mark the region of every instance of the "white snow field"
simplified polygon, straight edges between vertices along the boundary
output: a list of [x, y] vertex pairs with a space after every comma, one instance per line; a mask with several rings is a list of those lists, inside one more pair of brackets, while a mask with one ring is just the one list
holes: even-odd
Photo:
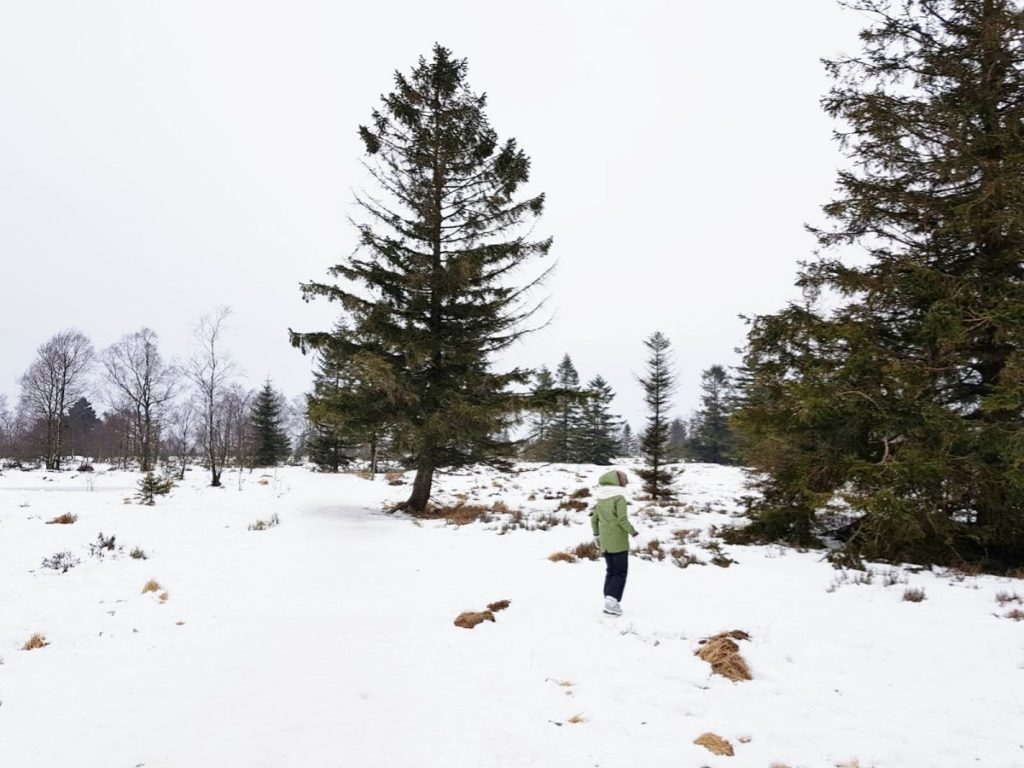
[[[565, 499], [550, 498], [594, 483], [601, 470], [595, 467], [521, 465], [513, 477], [488, 470], [437, 477], [441, 499], [506, 505], [511, 512], [463, 526], [384, 512], [407, 495], [410, 486], [293, 468], [225, 476], [225, 487], [214, 490], [200, 468], [152, 507], [130, 502], [139, 474], [109, 471], [91, 474], [4, 471], [0, 485], [0, 767], [209, 768], [384, 766], [402, 768], [514, 766], [685, 768], [705, 766], [911, 768], [1024, 767], [1024, 622], [1007, 617], [1024, 595], [1024, 581], [876, 566], [870, 585], [832, 568], [818, 552], [722, 545], [731, 567], [712, 565], [707, 528], [733, 521], [743, 477], [735, 469], [688, 464], [678, 483], [682, 505], [671, 511], [631, 507], [640, 547], [657, 537], [667, 551], [679, 545], [672, 532], [695, 528], [684, 548], [709, 564], [679, 568], [670, 555], [661, 561], [632, 558], [621, 618], [601, 614], [603, 562], [551, 562], [548, 555], [591, 539], [586, 510], [556, 512], [570, 524], [530, 530]], [[731, 683], [694, 654], [702, 637], [737, 628], [752, 636], [739, 644], [754, 679]], [[512, 605], [470, 631], [453, 625], [456, 615], [506, 598]], [[709, 730], [731, 742], [735, 756], [716, 756], [693, 741]], [[65, 550], [81, 560], [67, 572], [41, 567], [42, 560]], [[96, 559], [88, 550], [101, 531], [123, 548]], [[277, 514], [281, 524], [254, 532], [249, 525]], [[46, 647], [20, 650], [34, 633], [45, 635]], [[45, 524], [64, 512], [78, 515], [73, 525]], [[908, 587], [926, 591], [922, 603], [902, 600]], [[141, 591], [150, 578], [161, 584], [156, 592]], [[148, 559], [128, 556], [138, 546]]]

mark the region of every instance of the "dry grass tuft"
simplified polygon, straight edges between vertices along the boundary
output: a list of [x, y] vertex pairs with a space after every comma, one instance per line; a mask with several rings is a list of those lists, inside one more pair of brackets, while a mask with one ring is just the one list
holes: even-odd
[[587, 722], [586, 718], [581, 715], [583, 714], [577, 714], [572, 717], [568, 719], [567, 723], [568, 722], [572, 724], [581, 724]]
[[488, 610], [495, 613], [507, 609], [510, 605], [512, 601], [505, 599], [490, 603], [487, 606]]
[[998, 593], [995, 597], [996, 602], [1001, 606], [1005, 606], [1007, 604], [1012, 602], [1017, 603], [1024, 603], [1024, 598], [1022, 598], [1014, 592], [1011, 593], [1003, 591]]
[[588, 503], [582, 500], [571, 498], [561, 501], [557, 508], [559, 510], [583, 511], [588, 509]]
[[726, 740], [719, 736], [710, 732], [702, 734], [693, 743], [704, 747], [714, 754], [717, 755], [734, 756], [734, 751], [732, 745]]
[[511, 510], [505, 502], [500, 500], [494, 502], [491, 508], [491, 512], [498, 514], [511, 514]]
[[280, 520], [278, 514], [274, 512], [268, 520], [258, 519], [255, 522], [248, 525], [248, 531], [262, 531], [276, 526], [280, 524]]
[[395, 486], [404, 485], [404, 473], [399, 471], [394, 471], [385, 473], [385, 478], [389, 485]]
[[79, 517], [75, 514], [69, 513], [65, 513], [46, 522], [47, 525], [54, 524], [66, 525], [75, 523]]
[[769, 767], [770, 768], [790, 768], [790, 766], [786, 764], [777, 762], [773, 762]]
[[909, 588], [904, 591], [903, 597], [903, 601], [918, 603], [923, 601], [927, 598], [924, 589], [916, 588]]
[[1005, 617], [1015, 621], [1024, 621], [1024, 612], [1020, 609], [1014, 609], [1005, 614]]
[[578, 558], [570, 552], [566, 551], [558, 551], [548, 556], [548, 559], [553, 562], [567, 562], [572, 563], [576, 562]]
[[571, 554], [575, 555], [578, 559], [586, 559], [594, 561], [598, 560], [601, 554], [600, 550], [596, 544], [592, 541], [587, 541], [578, 545], [571, 550]]
[[461, 526], [475, 522], [483, 518], [485, 521], [489, 520], [489, 510], [485, 507], [478, 505], [463, 504], [461, 502], [452, 507], [442, 508], [437, 510], [438, 516], [444, 518], [448, 523]]
[[571, 499], [576, 499], [589, 498], [591, 495], [591, 490], [586, 487], [582, 487], [573, 492], [570, 496]]
[[152, 592], [156, 592], [162, 589], [161, 585], [156, 580], [150, 579], [144, 586], [142, 590], [142, 594], [144, 594]]
[[470, 629], [485, 621], [495, 622], [494, 614], [488, 610], [487, 611], [477, 612], [469, 611], [461, 613], [455, 620], [454, 623], [458, 627]]
[[46, 641], [45, 636], [39, 633], [34, 633], [22, 647], [22, 650], [28, 651], [44, 647], [50, 644]]
[[264, 478], [260, 478], [262, 479], [257, 480], [257, 484], [262, 486], [266, 486], [269, 485], [269, 481]]
[[713, 673], [719, 674], [733, 681], [748, 680], [753, 679], [748, 666], [739, 652], [739, 647], [734, 640], [749, 640], [751, 636], [740, 630], [726, 631], [701, 641], [701, 648], [694, 653], [711, 665]]
[[166, 603], [169, 598], [169, 592], [165, 591], [159, 595], [159, 599], [161, 603]]
[[661, 561], [665, 559], [666, 553], [659, 539], [650, 539], [644, 546], [638, 548], [635, 552], [636, 556], [642, 559]]

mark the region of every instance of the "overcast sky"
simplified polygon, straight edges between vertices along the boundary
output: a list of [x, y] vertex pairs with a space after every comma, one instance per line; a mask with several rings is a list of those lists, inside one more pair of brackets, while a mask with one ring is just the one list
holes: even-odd
[[489, 93], [491, 121], [501, 137], [515, 137], [532, 159], [531, 191], [547, 192], [547, 210], [536, 232], [553, 236], [557, 271], [548, 284], [553, 322], [509, 353], [508, 364], [553, 366], [569, 351], [584, 381], [601, 372], [617, 392], [616, 409], [639, 427], [643, 411], [635, 375], [643, 370], [642, 338], [659, 329], [672, 339], [680, 379], [677, 412], [684, 416], [697, 405], [699, 372], [714, 363], [734, 364], [746, 330], [738, 315], [771, 312], [793, 297], [796, 263], [814, 250], [802, 223], [819, 221], [841, 159], [818, 101], [829, 85], [818, 59], [855, 48], [863, 19], [828, 0], [677, 2], [415, 0], [371, 2], [156, 0], [37, 2], [0, 0], [0, 392], [17, 399], [17, 378], [33, 360], [36, 347], [62, 328], [78, 327], [100, 348], [145, 325], [157, 331], [166, 356], [187, 355], [194, 322], [220, 304], [235, 310], [227, 343], [252, 386], [268, 376], [290, 396], [308, 389], [311, 365], [287, 344], [287, 331], [326, 329], [339, 310], [326, 302], [303, 304], [297, 287], [353, 252], [352, 191], [366, 185], [357, 130], [391, 85], [394, 69], [408, 71], [436, 40], [469, 60], [471, 87]]

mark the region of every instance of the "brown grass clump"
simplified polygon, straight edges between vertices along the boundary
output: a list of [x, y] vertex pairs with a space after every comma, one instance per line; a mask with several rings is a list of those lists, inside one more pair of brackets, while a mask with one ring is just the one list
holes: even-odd
[[510, 600], [505, 599], [490, 603], [489, 603], [487, 607], [489, 611], [494, 612], [499, 612], [506, 609], [510, 606]]
[[1005, 617], [1015, 621], [1024, 621], [1024, 612], [1020, 609], [1014, 609], [1005, 614]]
[[926, 598], [925, 590], [918, 588], [909, 588], [904, 591], [903, 597], [903, 601], [913, 602], [916, 603], [924, 601]]
[[396, 486], [405, 484], [403, 478], [404, 473], [399, 471], [394, 471], [385, 473], [385, 478], [389, 485]]
[[664, 560], [666, 553], [659, 539], [650, 539], [644, 546], [637, 549], [635, 553], [639, 558], [650, 560], [655, 560], [659, 561]]
[[479, 612], [467, 611], [462, 613], [455, 619], [454, 624], [458, 627], [470, 629], [485, 621], [495, 622], [494, 614], [490, 610]]
[[732, 746], [728, 741], [713, 733], [707, 732], [695, 739], [693, 743], [704, 747], [714, 754], [717, 755], [734, 756], [734, 751]]
[[589, 498], [591, 495], [591, 490], [586, 487], [582, 487], [574, 491], [570, 496], [570, 498], [575, 499]]
[[505, 502], [500, 500], [494, 502], [491, 508], [491, 511], [496, 514], [510, 514], [511, 510]]
[[749, 640], [751, 636], [740, 630], [735, 630], [728, 632], [723, 632], [701, 641], [701, 648], [694, 653], [712, 666], [712, 672], [724, 676], [733, 681], [753, 679], [748, 666], [739, 652], [739, 647], [734, 640]]
[[44, 647], [50, 644], [46, 641], [45, 636], [39, 633], [34, 633], [22, 647], [22, 650], [28, 651]]
[[165, 603], [169, 598], [169, 592], [165, 591], [159, 595], [159, 599], [161, 603]]
[[455, 506], [438, 510], [439, 514], [449, 523], [459, 526], [472, 523], [487, 515], [489, 510], [483, 506], [458, 503]]
[[597, 545], [592, 541], [587, 541], [578, 545], [571, 550], [571, 553], [580, 559], [586, 559], [594, 561], [600, 558], [601, 552]]
[[773, 762], [769, 767], [770, 768], [789, 768], [791, 767], [786, 764], [777, 762]]
[[571, 498], [561, 501], [557, 508], [559, 510], [563, 510], [582, 511], [586, 510], [589, 506], [587, 502], [577, 499]]
[[586, 718], [581, 715], [583, 714], [577, 714], [570, 718], [566, 721], [572, 724], [581, 724], [586, 722]]
[[76, 514], [69, 513], [65, 513], [46, 522], [47, 525], [54, 524], [66, 525], [75, 523], [78, 518]]
[[161, 585], [155, 580], [151, 579], [144, 586], [142, 590], [142, 595], [150, 592], [156, 592], [162, 589]]
[[1005, 605], [1012, 602], [1020, 603], [1024, 603], [1024, 598], [1022, 598], [1014, 592], [1010, 593], [1004, 591], [996, 594], [995, 601], [1001, 606]]
[[577, 557], [569, 551], [558, 551], [548, 556], [548, 559], [553, 562], [566, 562], [573, 563], [577, 561]]

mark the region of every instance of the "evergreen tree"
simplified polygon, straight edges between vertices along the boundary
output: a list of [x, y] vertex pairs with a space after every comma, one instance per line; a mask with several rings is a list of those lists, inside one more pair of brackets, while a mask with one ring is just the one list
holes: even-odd
[[67, 431], [67, 445], [72, 455], [92, 455], [92, 436], [100, 422], [93, 407], [87, 398], [80, 397], [72, 405], [65, 420], [65, 424]]
[[291, 451], [290, 443], [284, 428], [283, 398], [274, 390], [269, 378], [257, 395], [251, 408], [250, 417], [253, 444], [252, 465], [259, 467], [271, 467], [287, 459]]
[[580, 407], [583, 394], [580, 389], [578, 373], [569, 355], [566, 353], [556, 369], [554, 398], [555, 410], [549, 432], [549, 450], [546, 460], [557, 463], [570, 463], [578, 460], [575, 451], [577, 443], [576, 435], [579, 429]]
[[678, 417], [674, 417], [669, 424], [668, 441], [669, 456], [674, 460], [681, 460], [687, 455], [689, 444], [689, 434], [686, 422]]
[[549, 461], [552, 450], [551, 442], [555, 408], [555, 380], [549, 369], [545, 366], [536, 372], [532, 392], [532, 411], [529, 421], [529, 431], [525, 441], [523, 456], [528, 460]]
[[587, 384], [586, 398], [580, 407], [580, 415], [578, 426], [573, 435], [573, 457], [577, 462], [603, 465], [609, 464], [619, 451], [618, 437], [620, 429], [620, 423], [618, 417], [612, 415], [609, 411], [614, 394], [611, 388], [601, 376], [597, 376]]
[[[861, 517], [843, 533], [848, 539], [839, 557], [925, 562], [977, 561], [996, 567], [1024, 563], [1024, 483], [1020, 481], [1024, 427], [1024, 155], [1024, 16], [1016, 3], [1005, 0], [861, 0], [853, 5], [870, 19], [860, 56], [826, 62], [835, 84], [823, 103], [827, 112], [844, 124], [839, 139], [851, 161], [838, 177], [838, 197], [824, 208], [833, 226], [816, 232], [823, 249], [860, 245], [868, 257], [852, 265], [828, 256], [803, 267], [797, 284], [805, 289], [806, 302], [753, 320], [745, 360], [749, 380], [735, 421], [745, 432], [744, 458], [763, 474], [750, 532], [761, 537], [813, 541], [818, 530], [817, 511], [837, 496]], [[823, 293], [842, 302], [829, 310], [816, 298]]]
[[637, 473], [645, 482], [643, 490], [655, 500], [671, 498], [673, 494], [671, 486], [675, 475], [666, 466], [669, 460], [669, 417], [670, 399], [676, 388], [676, 377], [672, 370], [670, 344], [669, 340], [660, 332], [656, 332], [643, 342], [650, 353], [647, 363], [647, 375], [637, 378], [644, 391], [644, 401], [648, 408], [647, 426], [640, 439], [640, 452], [646, 464]]
[[631, 426], [628, 422], [623, 424], [619, 439], [619, 451], [622, 456], [632, 458], [638, 454], [638, 443]]
[[733, 403], [732, 393], [733, 387], [732, 381], [726, 369], [720, 365], [714, 365], [702, 372], [701, 383], [701, 407], [695, 415], [693, 432], [691, 436], [690, 447], [695, 459], [701, 462], [719, 464], [732, 464], [735, 459], [734, 451], [735, 443], [730, 425], [730, 420]]
[[[518, 369], [499, 374], [492, 369], [494, 356], [518, 340], [535, 308], [525, 304], [541, 277], [516, 286], [510, 278], [531, 256], [547, 254], [551, 240], [530, 241], [527, 224], [543, 212], [544, 195], [517, 200], [516, 195], [529, 178], [530, 161], [512, 139], [500, 143], [485, 114], [486, 96], [474, 94], [466, 83], [467, 63], [436, 44], [430, 61], [422, 58], [409, 76], [396, 72], [394, 92], [382, 97], [382, 108], [373, 112], [371, 125], [358, 129], [368, 155], [377, 161], [367, 166], [381, 192], [358, 197], [366, 221], [358, 224], [362, 253], [330, 270], [344, 285], [309, 283], [302, 286], [305, 298], [320, 296], [340, 301], [352, 320], [352, 332], [335, 339], [347, 357], [357, 357], [374, 393], [385, 393], [389, 418], [409, 445], [417, 472], [411, 495], [404, 506], [414, 513], [426, 509], [436, 468], [485, 460], [500, 461], [513, 455], [515, 444], [497, 437], [515, 418], [525, 399], [509, 391], [511, 385], [528, 383], [530, 372]], [[293, 334], [292, 342], [303, 348], [322, 346], [325, 334]]]

